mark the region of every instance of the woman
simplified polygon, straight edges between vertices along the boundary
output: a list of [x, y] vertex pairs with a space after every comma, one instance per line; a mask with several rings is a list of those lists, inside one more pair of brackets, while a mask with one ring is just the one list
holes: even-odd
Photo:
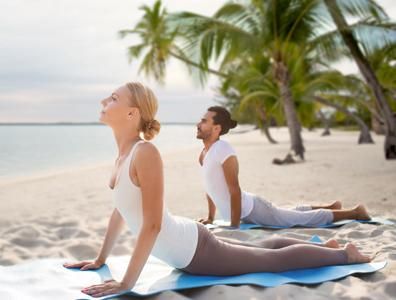
[[112, 280], [82, 289], [83, 292], [94, 297], [99, 297], [131, 289], [135, 284], [150, 254], [154, 255], [174, 267], [193, 274], [218, 275], [232, 275], [253, 272], [277, 272], [294, 269], [316, 267], [327, 265], [369, 262], [370, 258], [361, 254], [353, 244], [347, 244], [342, 250], [334, 239], [321, 246], [289, 238], [273, 238], [262, 241], [259, 245], [246, 244], [231, 240], [221, 240], [208, 231], [203, 225], [188, 219], [170, 215], [163, 204], [163, 170], [160, 154], [154, 145], [141, 139], [140, 135], [142, 132], [145, 140], [150, 140], [160, 131], [160, 125], [155, 118], [157, 110], [157, 101], [152, 91], [139, 83], [128, 83], [115, 91], [112, 95], [101, 102], [103, 106], [100, 119], [104, 123], [112, 128], [118, 147], [119, 152], [109, 186], [114, 190], [114, 199], [115, 207], [111, 215], [104, 241], [97, 258], [91, 261], [63, 264], [69, 268], [80, 268], [81, 270], [98, 269], [104, 264], [125, 222], [133, 234], [137, 235], [136, 245], [123, 279], [119, 282]]

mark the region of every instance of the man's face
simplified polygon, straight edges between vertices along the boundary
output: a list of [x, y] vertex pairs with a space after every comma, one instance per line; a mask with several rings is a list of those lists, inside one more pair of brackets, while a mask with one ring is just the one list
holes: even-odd
[[220, 125], [215, 125], [213, 121], [213, 117], [217, 114], [216, 113], [211, 111], [207, 111], [201, 119], [199, 123], [197, 123], [197, 133], [196, 138], [199, 139], [205, 140], [213, 136], [213, 135], [217, 135], [217, 137], [219, 133], [219, 129]]

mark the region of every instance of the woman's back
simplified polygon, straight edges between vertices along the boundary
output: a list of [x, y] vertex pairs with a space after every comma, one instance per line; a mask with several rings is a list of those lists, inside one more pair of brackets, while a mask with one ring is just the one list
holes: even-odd
[[[196, 222], [186, 218], [174, 216], [169, 213], [165, 205], [164, 207], [162, 217], [161, 229], [151, 253], [158, 258], [177, 268], [183, 268], [189, 264], [194, 254], [198, 239], [198, 235]], [[140, 187], [134, 184], [131, 179], [129, 174], [130, 164], [134, 161], [136, 150], [140, 144], [145, 143], [139, 140], [132, 148], [129, 154], [122, 165], [119, 171], [119, 175], [114, 186], [114, 202], [115, 206], [122, 216], [127, 224], [130, 230], [134, 235], [138, 234], [143, 223], [142, 193]]]

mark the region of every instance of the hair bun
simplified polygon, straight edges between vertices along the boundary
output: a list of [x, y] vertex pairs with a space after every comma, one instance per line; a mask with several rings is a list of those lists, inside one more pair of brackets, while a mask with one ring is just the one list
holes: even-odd
[[157, 120], [153, 119], [154, 120], [146, 121], [144, 124], [142, 129], [145, 141], [146, 140], [150, 140], [154, 138], [160, 131], [161, 126], [160, 124]]
[[230, 124], [229, 128], [230, 126], [230, 130], [231, 129], [236, 127], [237, 125], [237, 121], [231, 119], [230, 122], [229, 126]]

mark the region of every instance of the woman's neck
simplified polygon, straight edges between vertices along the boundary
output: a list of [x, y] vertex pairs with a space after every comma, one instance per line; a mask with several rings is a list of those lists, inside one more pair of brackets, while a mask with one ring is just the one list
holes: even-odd
[[131, 146], [139, 140], [140, 140], [140, 136], [138, 131], [132, 132], [131, 131], [125, 132], [118, 132], [114, 131], [114, 134], [117, 145], [118, 151], [118, 157], [122, 157], [128, 154], [131, 149]]

